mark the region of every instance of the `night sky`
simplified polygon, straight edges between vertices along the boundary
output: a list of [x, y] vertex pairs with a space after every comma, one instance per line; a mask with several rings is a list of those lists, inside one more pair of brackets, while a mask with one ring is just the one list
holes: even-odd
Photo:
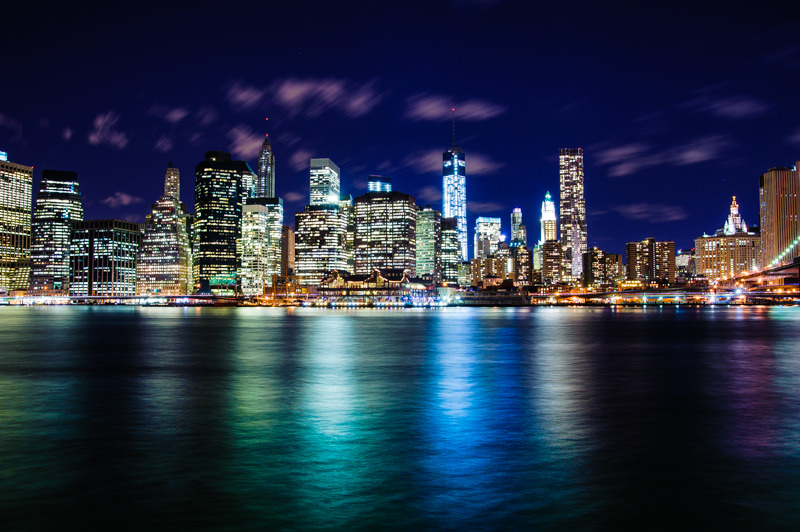
[[772, 166], [792, 166], [800, 157], [800, 44], [797, 9], [781, 11], [762, 2], [751, 7], [666, 3], [651, 8], [571, 3], [433, 0], [425, 2], [283, 2], [192, 4], [190, 9], [142, 2], [97, 12], [71, 4], [4, 9], [0, 117], [0, 147], [14, 162], [34, 166], [35, 191], [43, 169], [73, 170], [79, 174], [87, 219], [112, 217], [141, 222], [162, 191], [164, 171], [170, 160], [182, 171], [182, 200], [193, 206], [194, 168], [208, 150], [227, 150], [253, 167], [266, 130], [276, 153], [276, 192], [285, 200], [287, 224], [308, 200], [308, 163], [310, 157], [330, 157], [342, 168], [342, 192], [361, 195], [369, 174], [390, 175], [395, 189], [415, 196], [419, 204], [441, 209], [441, 152], [451, 144], [450, 107], [456, 107], [456, 144], [466, 152], [469, 228], [477, 216], [500, 216], [508, 235], [510, 209], [521, 206], [531, 245], [538, 241], [540, 208], [546, 190], [558, 198], [558, 147], [584, 148], [589, 243], [622, 254], [625, 242], [650, 237], [675, 241], [678, 248], [692, 247], [694, 238], [722, 227], [734, 194], [747, 224], [758, 224], [758, 176]]

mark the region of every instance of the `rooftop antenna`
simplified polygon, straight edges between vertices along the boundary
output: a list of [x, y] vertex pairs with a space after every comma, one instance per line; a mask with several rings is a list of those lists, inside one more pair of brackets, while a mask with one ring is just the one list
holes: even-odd
[[[264, 119], [267, 121], [270, 119], [268, 117]], [[268, 131], [266, 134], [266, 137], [268, 137]]]
[[454, 149], [455, 147], [455, 109], [451, 107], [452, 115], [452, 145]]

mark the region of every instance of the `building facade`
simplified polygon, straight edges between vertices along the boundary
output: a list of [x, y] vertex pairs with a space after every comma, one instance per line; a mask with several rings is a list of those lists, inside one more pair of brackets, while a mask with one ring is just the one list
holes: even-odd
[[789, 262], [800, 254], [800, 177], [797, 166], [790, 168], [772, 168], [759, 178], [760, 223], [761, 239], [761, 265], [766, 268]]
[[443, 217], [441, 220], [441, 260], [442, 282], [446, 284], [459, 284], [459, 268], [462, 262], [461, 257], [461, 243], [458, 238], [458, 223], [456, 218], [447, 218]]
[[32, 228], [31, 272], [31, 292], [38, 294], [64, 295], [68, 294], [70, 271], [70, 240], [72, 232], [72, 223], [83, 220], [83, 210], [77, 174], [74, 172], [44, 169], [33, 215]]
[[0, 293], [6, 293], [13, 290], [28, 290], [30, 285], [31, 263], [32, 178], [33, 168], [9, 161], [6, 152], [0, 152]]
[[582, 149], [560, 148], [559, 153], [560, 200], [560, 220], [561, 242], [564, 249], [565, 274], [577, 282], [581, 277], [583, 264], [582, 257], [587, 248], [587, 225], [584, 192], [584, 163]]
[[310, 206], [327, 205], [337, 205], [340, 199], [340, 169], [330, 158], [314, 158], [310, 160]]
[[242, 234], [240, 247], [241, 253], [241, 261], [239, 273], [242, 293], [247, 296], [254, 296], [263, 295], [266, 287], [273, 287], [273, 276], [281, 275], [281, 241], [284, 216], [283, 200], [279, 198], [249, 198], [243, 209]]
[[265, 139], [259, 152], [257, 167], [257, 174], [255, 182], [253, 195], [256, 197], [265, 197], [270, 198], [275, 197], [275, 157], [270, 143], [268, 134], [266, 134]]
[[627, 269], [626, 276], [628, 280], [639, 281], [645, 284], [651, 284], [670, 285], [675, 283], [676, 277], [675, 252], [675, 243], [671, 241], [657, 241], [652, 237], [639, 242], [630, 242], [626, 244], [626, 255]]
[[252, 193], [256, 175], [245, 161], [233, 161], [229, 153], [214, 151], [208, 151], [204, 160], [195, 167], [195, 208], [196, 218], [193, 229], [193, 274], [194, 282], [219, 294], [233, 294], [236, 290], [239, 255], [237, 245], [241, 235], [242, 207], [246, 200]]
[[583, 286], [596, 289], [613, 287], [625, 277], [623, 269], [622, 255], [616, 254], [612, 254], [600, 249], [596, 247], [591, 247], [583, 254]]
[[352, 273], [347, 268], [347, 222], [346, 217], [342, 216], [338, 205], [307, 205], [303, 211], [295, 214], [295, 272], [302, 285], [316, 286], [333, 271]]
[[495, 254], [502, 239], [501, 230], [501, 219], [497, 217], [478, 217], [475, 222], [474, 235], [474, 256], [484, 258]]
[[527, 247], [527, 230], [522, 221], [522, 212], [521, 208], [514, 208], [511, 214], [511, 238], [510, 247]]
[[154, 203], [144, 225], [144, 231], [136, 264], [136, 295], [183, 295], [193, 293], [192, 272], [192, 258], [190, 240], [185, 205], [180, 202], [180, 171], [170, 163], [165, 173], [164, 195]]
[[714, 235], [704, 235], [695, 240], [695, 264], [696, 272], [705, 276], [708, 280], [713, 281], [733, 277], [744, 272], [751, 272], [760, 268], [762, 256], [761, 249], [761, 235], [748, 229], [738, 210], [738, 206], [735, 195], [732, 201], [729, 215], [723, 227], [717, 230]]
[[417, 212], [416, 231], [416, 275], [420, 277], [430, 277], [435, 284], [442, 283], [442, 230], [441, 213], [428, 206]]
[[139, 224], [118, 220], [93, 220], [73, 222], [72, 227], [73, 232], [70, 245], [69, 296], [132, 296], [136, 294], [136, 284], [137, 278], [136, 259], [142, 239], [143, 226]]
[[555, 206], [551, 196], [548, 191], [542, 204], [540, 223], [540, 229], [541, 231], [539, 244], [549, 241], [558, 241], [557, 220]]
[[447, 218], [455, 218], [457, 222], [457, 230], [460, 246], [461, 260], [465, 261], [469, 260], [468, 246], [466, 183], [466, 168], [465, 155], [461, 149], [455, 146], [455, 138], [453, 138], [453, 145], [443, 153], [443, 198], [442, 217]]
[[407, 271], [411, 276], [416, 276], [416, 245], [417, 209], [415, 197], [398, 192], [370, 192], [354, 199], [355, 234], [354, 241], [354, 274], [368, 274], [375, 270], [394, 269]]

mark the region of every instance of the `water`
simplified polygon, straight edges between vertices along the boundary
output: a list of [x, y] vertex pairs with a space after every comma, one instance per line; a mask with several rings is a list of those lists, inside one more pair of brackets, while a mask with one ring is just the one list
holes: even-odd
[[150, 530], [616, 530], [627, 527], [649, 530], [721, 528], [731, 530], [799, 530], [800, 516], [800, 308], [611, 308], [356, 310], [229, 308], [0, 307], [0, 529], [7, 531], [69, 527]]

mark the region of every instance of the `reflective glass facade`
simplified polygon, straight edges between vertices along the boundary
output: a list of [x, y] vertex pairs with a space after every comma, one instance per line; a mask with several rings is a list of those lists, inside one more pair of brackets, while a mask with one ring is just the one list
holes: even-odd
[[275, 157], [267, 134], [262, 145], [259, 155], [257, 167], [257, 178], [255, 183], [253, 195], [256, 197], [266, 197], [270, 198], [275, 197]]
[[465, 168], [466, 170], [465, 156], [462, 150], [454, 146], [443, 152], [443, 201], [442, 216], [446, 218], [456, 218], [458, 237], [462, 260], [468, 260], [467, 210]]
[[496, 217], [478, 217], [476, 220], [474, 234], [474, 251], [475, 257], [487, 257], [495, 254], [501, 239], [501, 219]]
[[441, 263], [442, 245], [441, 213], [428, 206], [425, 209], [418, 211], [416, 226], [416, 276], [431, 276], [434, 283], [442, 283], [442, 267]]
[[316, 286], [332, 271], [349, 272], [347, 265], [346, 243], [347, 239], [347, 217], [342, 215], [338, 205], [318, 205], [314, 206], [306, 206], [305, 211], [295, 214], [295, 274], [299, 277], [302, 284]]
[[408, 271], [411, 276], [416, 275], [416, 226], [417, 210], [415, 198], [409, 195], [398, 192], [383, 193], [379, 192], [373, 192], [357, 197], [354, 201], [355, 232], [354, 251], [355, 274], [370, 274], [375, 269], [396, 269]]
[[136, 292], [136, 260], [142, 237], [142, 225], [118, 220], [94, 220], [73, 223], [73, 231], [70, 247], [70, 270], [69, 295], [78, 296], [133, 296]]
[[281, 275], [281, 242], [284, 214], [283, 203], [280, 198], [250, 198], [243, 208], [240, 278], [243, 295], [254, 296], [263, 295], [265, 287], [272, 286], [273, 275]]
[[334, 205], [338, 204], [340, 197], [340, 169], [334, 162], [327, 158], [315, 158], [310, 160], [310, 205], [314, 206], [319, 205]]
[[75, 172], [52, 170], [44, 170], [33, 215], [32, 230], [31, 272], [31, 290], [35, 293], [68, 294], [70, 270], [70, 240], [73, 222], [83, 221], [83, 210], [77, 175]]
[[11, 290], [28, 290], [30, 282], [32, 179], [33, 168], [7, 161], [7, 155], [0, 159], [0, 293]]

